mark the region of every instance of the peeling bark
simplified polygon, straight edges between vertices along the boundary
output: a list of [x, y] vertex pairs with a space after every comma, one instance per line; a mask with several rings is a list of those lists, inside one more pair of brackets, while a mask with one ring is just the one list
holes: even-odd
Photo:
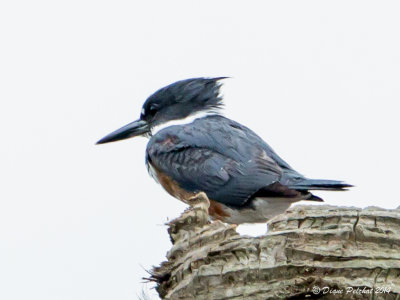
[[157, 290], [161, 298], [166, 299], [309, 299], [321, 298], [326, 299], [400, 299], [400, 210], [387, 210], [375, 207], [363, 209], [351, 207], [319, 206], [296, 206], [270, 221], [266, 235], [258, 237], [241, 236], [236, 231], [234, 225], [225, 224], [218, 221], [210, 222], [207, 214], [208, 200], [201, 194], [191, 208], [187, 210], [178, 218], [169, 223], [169, 232], [173, 245], [167, 255], [167, 261], [152, 270], [150, 280], [157, 281]]

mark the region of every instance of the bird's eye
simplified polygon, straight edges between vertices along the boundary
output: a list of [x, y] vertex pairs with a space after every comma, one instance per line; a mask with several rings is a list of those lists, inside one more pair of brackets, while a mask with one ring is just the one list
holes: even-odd
[[157, 106], [153, 105], [151, 105], [148, 110], [148, 112], [150, 115], [154, 115], [157, 111], [158, 110]]

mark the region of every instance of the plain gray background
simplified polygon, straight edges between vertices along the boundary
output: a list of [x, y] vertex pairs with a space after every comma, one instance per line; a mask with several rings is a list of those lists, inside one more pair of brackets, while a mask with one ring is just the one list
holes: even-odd
[[[0, 120], [1, 124], [0, 253], [0, 299], [60, 299], [136, 299], [142, 288], [149, 289], [152, 285], [143, 285], [140, 278], [148, 276], [145, 270], [162, 261], [170, 245], [164, 222], [179, 215], [185, 206], [169, 196], [147, 174], [144, 164], [145, 138], [99, 146], [93, 144], [101, 137], [138, 117], [144, 100], [158, 88], [180, 79], [202, 76], [233, 76], [226, 83], [224, 89], [227, 116], [248, 126], [260, 135], [298, 171], [310, 177], [345, 180], [357, 186], [352, 191], [343, 193], [317, 193], [329, 204], [365, 207], [371, 205], [394, 208], [400, 205], [398, 189], [399, 169], [400, 23], [398, 1], [90, 1], [13, 1], [0, 2]], [[241, 228], [252, 235], [266, 230], [264, 225]]]

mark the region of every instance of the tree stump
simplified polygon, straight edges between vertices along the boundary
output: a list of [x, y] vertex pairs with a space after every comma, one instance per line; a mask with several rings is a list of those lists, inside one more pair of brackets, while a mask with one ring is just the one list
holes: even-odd
[[235, 225], [224, 224], [218, 221], [210, 222], [208, 214], [208, 199], [201, 195], [194, 204], [179, 217], [169, 223], [169, 232], [173, 246], [167, 254], [167, 260], [158, 267], [153, 268], [150, 280], [156, 281], [158, 293], [162, 299], [263, 299], [400, 299], [400, 209], [390, 210], [373, 207], [362, 209], [351, 207], [319, 206], [294, 206], [285, 213], [268, 222], [268, 231], [265, 235], [257, 237], [242, 236], [237, 233]]

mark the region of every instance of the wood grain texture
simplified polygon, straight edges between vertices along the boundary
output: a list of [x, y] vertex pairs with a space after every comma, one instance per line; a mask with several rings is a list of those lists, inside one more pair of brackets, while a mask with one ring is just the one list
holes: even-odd
[[[152, 270], [150, 280], [157, 281], [157, 290], [161, 298], [166, 299], [299, 299], [400, 299], [400, 210], [387, 210], [375, 207], [363, 209], [348, 207], [320, 206], [295, 206], [283, 214], [270, 221], [266, 235], [254, 238], [240, 235], [236, 232], [235, 227], [218, 221], [208, 222], [208, 203], [203, 194], [195, 204], [178, 218], [169, 223], [169, 232], [173, 245], [167, 255], [167, 261]], [[321, 288], [328, 287], [334, 294], [315, 293], [315, 287]], [[378, 288], [386, 288], [390, 293], [379, 293]], [[365, 292], [357, 293], [357, 287]]]

